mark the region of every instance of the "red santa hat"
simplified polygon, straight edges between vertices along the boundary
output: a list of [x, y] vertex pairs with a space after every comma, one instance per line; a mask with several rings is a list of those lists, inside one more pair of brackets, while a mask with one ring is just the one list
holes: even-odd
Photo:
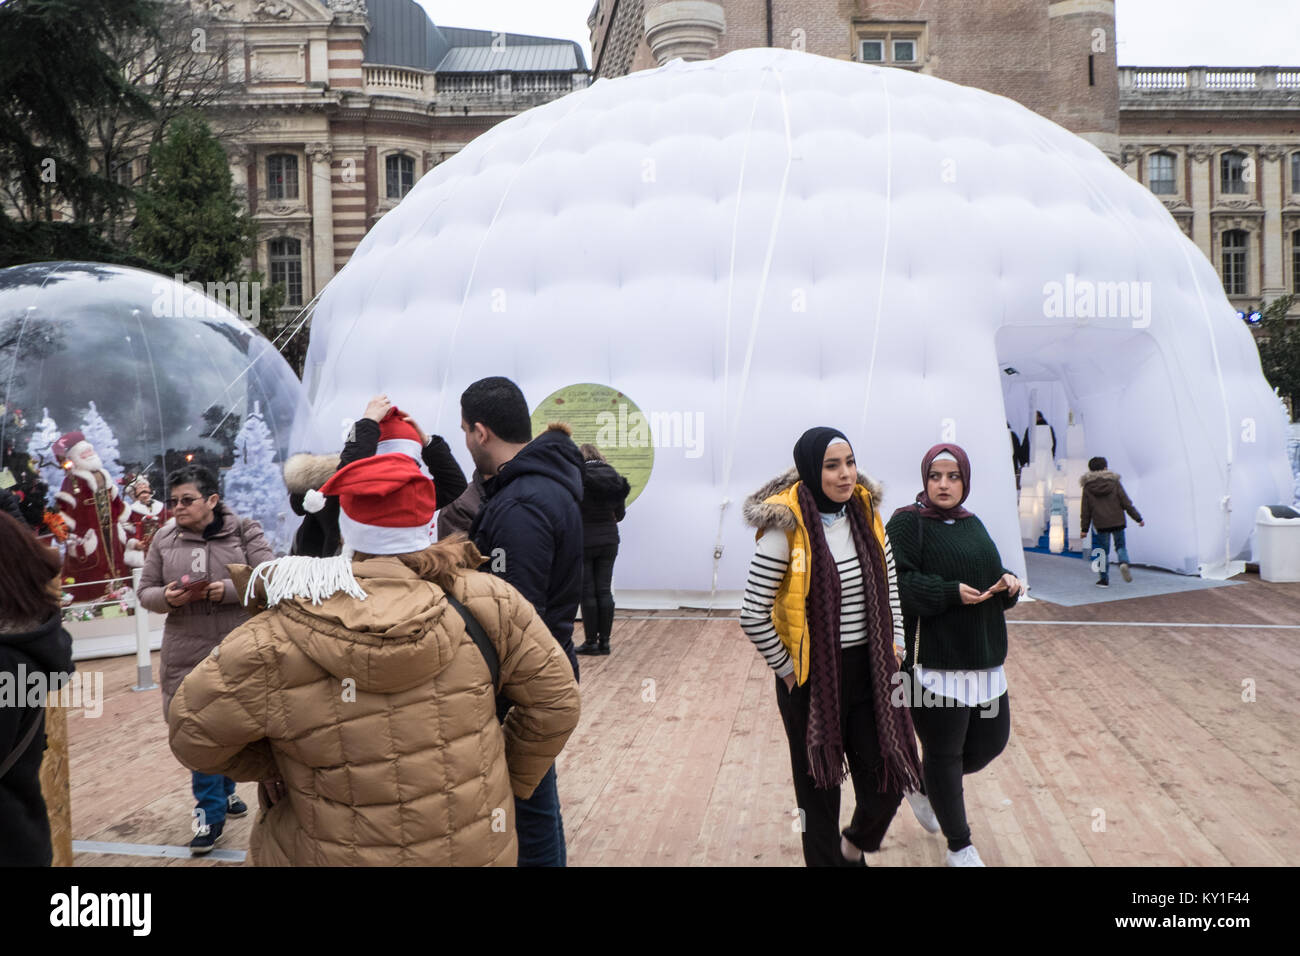
[[403, 420], [404, 413], [393, 406], [380, 422], [380, 436], [377, 448], [377, 454], [381, 455], [400, 452], [408, 455], [418, 463], [422, 463], [422, 453], [423, 445], [418, 430], [408, 422]]
[[87, 440], [82, 432], [74, 430], [63, 435], [50, 447], [57, 461], [61, 462], [66, 459], [72, 448]]
[[430, 529], [436, 509], [436, 497], [434, 483], [421, 472], [414, 459], [403, 453], [388, 453], [356, 461], [337, 471], [320, 489], [321, 495], [338, 497], [340, 501], [339, 527], [345, 546], [353, 552], [388, 555], [421, 551], [430, 545]]

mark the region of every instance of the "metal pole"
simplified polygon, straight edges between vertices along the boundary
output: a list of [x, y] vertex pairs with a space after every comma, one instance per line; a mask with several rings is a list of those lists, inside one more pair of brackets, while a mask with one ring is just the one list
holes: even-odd
[[131, 689], [136, 692], [154, 690], [158, 687], [153, 678], [149, 642], [149, 628], [148, 613], [139, 600], [139, 592], [142, 573], [141, 568], [132, 569], [132, 582], [135, 606], [134, 615], [136, 633], [137, 673], [137, 682]]

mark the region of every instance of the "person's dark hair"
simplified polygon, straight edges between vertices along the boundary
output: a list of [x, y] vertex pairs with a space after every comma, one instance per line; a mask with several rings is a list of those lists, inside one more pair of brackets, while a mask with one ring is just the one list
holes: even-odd
[[495, 375], [472, 383], [461, 395], [461, 411], [463, 420], [471, 426], [481, 422], [504, 442], [515, 444], [525, 444], [532, 440], [531, 419], [525, 397], [517, 385], [511, 379]]
[[184, 484], [194, 484], [203, 496], [207, 497], [218, 493], [217, 479], [209, 469], [195, 464], [186, 464], [176, 469], [168, 475], [167, 484], [170, 490]]
[[1107, 469], [1108, 465], [1106, 458], [1099, 456], [1089, 458], [1088, 467], [1090, 471], [1102, 471]]
[[29, 529], [8, 514], [0, 513], [0, 580], [5, 583], [0, 589], [0, 621], [39, 624], [62, 605], [58, 579], [63, 564], [57, 551], [43, 545]]
[[607, 459], [596, 445], [589, 443], [580, 444], [580, 451], [585, 461], [596, 461], [607, 462]]

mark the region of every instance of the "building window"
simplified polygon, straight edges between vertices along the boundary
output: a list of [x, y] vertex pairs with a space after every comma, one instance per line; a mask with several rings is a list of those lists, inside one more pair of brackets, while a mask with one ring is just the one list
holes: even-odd
[[856, 27], [859, 61], [867, 63], [915, 68], [920, 67], [925, 54], [925, 23], [886, 23], [861, 23]]
[[112, 172], [112, 179], [117, 185], [129, 187], [134, 183], [133, 162], [130, 160], [124, 160], [114, 165]]
[[297, 156], [290, 154], [276, 154], [267, 157], [267, 199], [297, 199], [299, 196]]
[[1153, 193], [1163, 195], [1174, 194], [1176, 190], [1175, 156], [1167, 152], [1156, 152], [1149, 157], [1150, 167], [1149, 187]]
[[1222, 275], [1225, 292], [1229, 295], [1242, 296], [1247, 294], [1246, 270], [1247, 266], [1247, 233], [1243, 230], [1228, 230], [1222, 234]]
[[1244, 175], [1246, 155], [1240, 152], [1228, 152], [1221, 155], [1221, 193], [1226, 194], [1245, 194], [1247, 190]]
[[1290, 170], [1291, 190], [1293, 195], [1300, 196], [1300, 152], [1291, 154], [1290, 161]]
[[1292, 232], [1292, 292], [1297, 295], [1300, 295], [1300, 230]]
[[286, 306], [301, 306], [303, 302], [302, 267], [301, 258], [301, 241], [294, 238], [282, 237], [270, 241], [269, 246], [270, 280], [272, 285], [284, 284], [286, 288]]
[[414, 159], [408, 155], [400, 154], [394, 154], [386, 157], [386, 169], [387, 197], [391, 199], [401, 199], [412, 189], [414, 181]]

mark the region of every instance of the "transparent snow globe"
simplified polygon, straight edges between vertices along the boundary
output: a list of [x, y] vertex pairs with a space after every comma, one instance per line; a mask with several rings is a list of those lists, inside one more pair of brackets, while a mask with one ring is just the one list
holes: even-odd
[[288, 551], [298, 520], [290, 509], [280, 467], [288, 454], [292, 422], [306, 404], [302, 385], [289, 364], [243, 315], [255, 314], [258, 289], [235, 283], [214, 289], [132, 268], [87, 262], [40, 262], [0, 270], [0, 483], [19, 495], [23, 515], [33, 526], [49, 528], [64, 474], [54, 450], [60, 436], [79, 430], [93, 446], [128, 504], [139, 476], [148, 478], [155, 502], [168, 499], [167, 473], [188, 462], [204, 465], [217, 475], [226, 504], [241, 517], [257, 518], [277, 553]]

